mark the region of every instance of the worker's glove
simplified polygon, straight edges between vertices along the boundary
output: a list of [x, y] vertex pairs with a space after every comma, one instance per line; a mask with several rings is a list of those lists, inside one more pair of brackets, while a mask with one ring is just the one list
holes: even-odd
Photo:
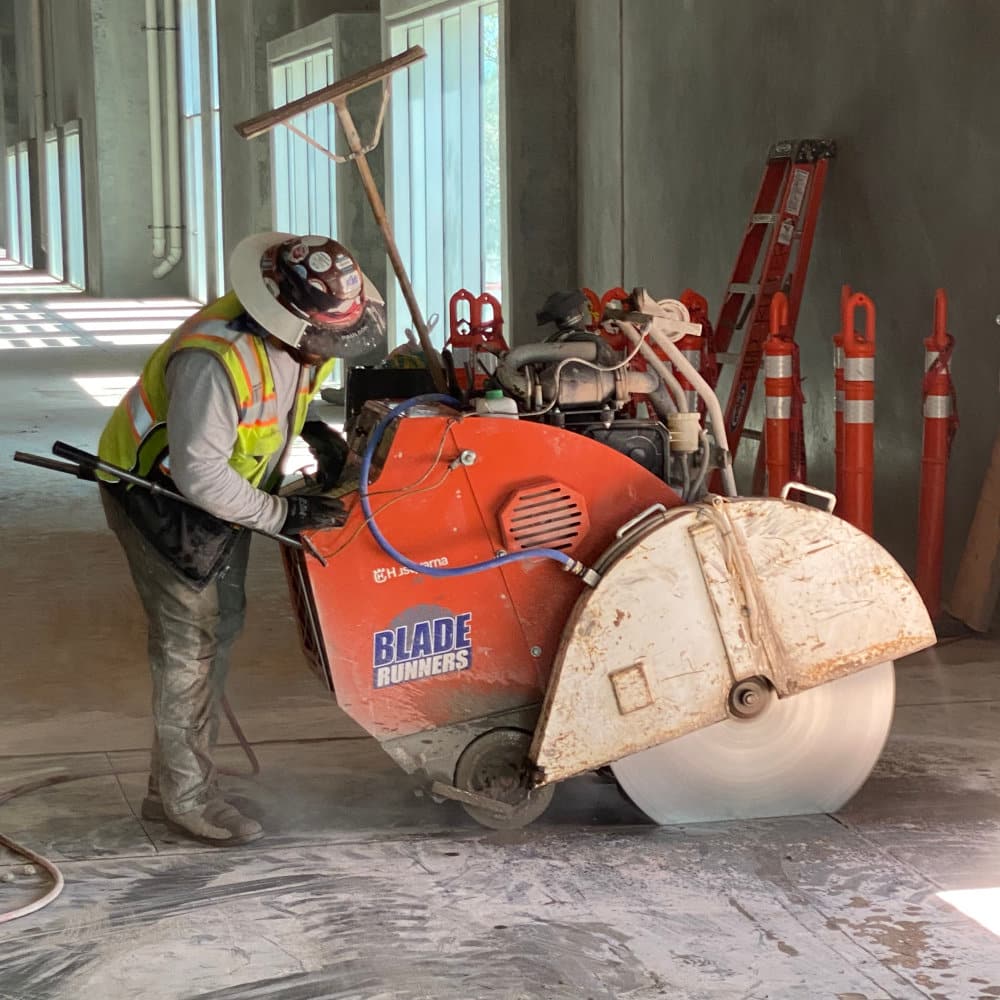
[[340, 499], [313, 495], [295, 495], [287, 498], [287, 514], [281, 529], [282, 534], [297, 535], [303, 531], [342, 526], [347, 516], [346, 508]]
[[300, 435], [308, 446], [318, 465], [316, 480], [321, 491], [331, 490], [338, 483], [349, 454], [348, 444], [342, 435], [323, 421], [319, 420], [305, 421]]

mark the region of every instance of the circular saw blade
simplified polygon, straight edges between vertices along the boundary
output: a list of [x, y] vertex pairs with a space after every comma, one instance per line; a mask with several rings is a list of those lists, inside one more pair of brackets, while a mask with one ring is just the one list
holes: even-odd
[[664, 825], [830, 812], [842, 807], [864, 783], [882, 752], [892, 722], [895, 690], [893, 663], [887, 662], [779, 700], [773, 693], [767, 706], [752, 719], [728, 719], [612, 763], [613, 774], [634, 803], [657, 823]]

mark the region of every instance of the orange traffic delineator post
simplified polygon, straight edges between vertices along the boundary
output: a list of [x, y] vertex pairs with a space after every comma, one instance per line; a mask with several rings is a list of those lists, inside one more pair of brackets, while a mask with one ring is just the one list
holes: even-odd
[[[718, 380], [719, 369], [714, 346], [714, 335], [710, 319], [707, 299], [694, 289], [685, 289], [678, 299], [688, 308], [690, 321], [701, 326], [701, 336], [681, 338], [677, 346], [683, 350], [690, 350], [692, 354], [684, 353], [708, 384], [714, 388]], [[705, 401], [695, 394], [696, 407], [701, 414], [705, 414]], [[692, 353], [697, 345], [697, 361]]]
[[764, 446], [767, 469], [767, 492], [770, 497], [780, 497], [782, 487], [792, 479], [791, 424], [794, 387], [793, 357], [794, 343], [788, 335], [789, 305], [787, 295], [778, 291], [771, 300], [769, 315], [769, 334], [764, 346], [765, 392], [765, 429]]
[[[843, 430], [842, 495], [840, 499], [840, 513], [845, 520], [871, 535], [873, 530], [875, 318], [875, 305], [869, 297], [860, 292], [844, 297], [842, 312], [844, 402], [843, 407]], [[854, 320], [858, 307], [865, 312], [864, 333], [855, 329]]]
[[950, 371], [950, 363], [955, 340], [947, 330], [947, 297], [944, 289], [938, 289], [935, 298], [935, 316], [932, 336], [924, 340], [925, 352], [925, 372], [923, 380], [923, 439], [921, 489], [919, 502], [916, 586], [932, 619], [940, 613], [940, 607], [947, 469], [952, 443], [958, 427], [957, 401]]
[[839, 500], [843, 495], [843, 449], [844, 435], [843, 414], [844, 392], [843, 364], [844, 356], [843, 347], [844, 329], [843, 325], [847, 302], [852, 293], [851, 285], [845, 284], [841, 288], [840, 311], [840, 331], [833, 337], [834, 347], [835, 418], [835, 493]]

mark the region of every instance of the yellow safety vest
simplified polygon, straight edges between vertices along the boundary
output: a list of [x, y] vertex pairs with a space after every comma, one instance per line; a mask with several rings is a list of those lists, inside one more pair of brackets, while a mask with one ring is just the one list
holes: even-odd
[[[229, 327], [229, 323], [243, 312], [243, 308], [232, 291], [187, 319], [149, 358], [137, 383], [125, 394], [102, 433], [98, 449], [101, 459], [145, 477], [157, 467], [170, 474], [167, 438], [168, 400], [165, 375], [168, 362], [180, 350], [204, 350], [218, 357], [228, 376], [240, 414], [237, 435], [229, 465], [253, 486], [260, 487], [270, 460], [284, 443], [272, 373], [264, 342], [260, 337]], [[303, 367], [297, 392], [291, 438], [301, 431], [311, 399], [336, 362], [332, 360], [315, 370]]]

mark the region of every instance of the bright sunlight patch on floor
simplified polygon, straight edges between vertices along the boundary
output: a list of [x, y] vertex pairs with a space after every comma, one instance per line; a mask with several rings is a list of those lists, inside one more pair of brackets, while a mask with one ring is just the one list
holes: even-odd
[[22, 297], [4, 298], [3, 276], [0, 272], [0, 350], [100, 346], [113, 347], [154, 346], [162, 342], [189, 316], [200, 307], [197, 302], [177, 298], [151, 299], [94, 299], [78, 293], [63, 299], [26, 300]]
[[103, 406], [111, 408], [116, 406], [120, 400], [136, 381], [136, 377], [132, 375], [118, 376], [75, 377], [74, 381], [95, 400]]
[[1000, 887], [975, 889], [946, 891], [938, 893], [938, 897], [1000, 938]]

